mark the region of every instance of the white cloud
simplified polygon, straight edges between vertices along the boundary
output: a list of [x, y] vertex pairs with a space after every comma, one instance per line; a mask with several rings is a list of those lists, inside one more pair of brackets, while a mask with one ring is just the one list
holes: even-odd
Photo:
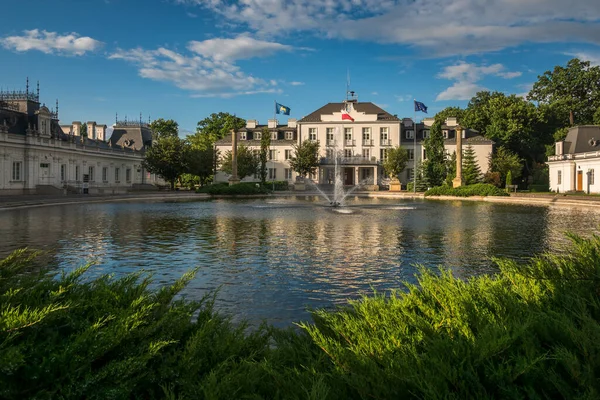
[[566, 6], [562, 0], [419, 0], [326, 0], [320, 1], [298, 0], [175, 0], [184, 5], [197, 5], [213, 12], [230, 23], [247, 27], [264, 37], [298, 31], [308, 31], [329, 37], [404, 44], [422, 49], [428, 56], [442, 56], [479, 53], [498, 50], [528, 42], [538, 43], [577, 42], [600, 44], [600, 25], [597, 20], [600, 13], [600, 2], [596, 0], [577, 0]]
[[[155, 50], [149, 50], [138, 48], [127, 50], [120, 49], [108, 57], [112, 59], [121, 59], [135, 64], [138, 68], [141, 77], [158, 81], [169, 82], [180, 88], [194, 92], [193, 97], [228, 97], [261, 93], [281, 93], [277, 81], [255, 77], [242, 71], [240, 67], [234, 64], [233, 60], [245, 58], [270, 55], [278, 48], [283, 51], [287, 47], [265, 46], [265, 42], [276, 46], [277, 43], [244, 40], [238, 41], [239, 37], [235, 39], [213, 39], [202, 42], [192, 42], [188, 43], [189, 54], [184, 54], [162, 47]], [[252, 48], [240, 47], [240, 43], [253, 44], [262, 43]]]
[[510, 79], [521, 76], [522, 72], [513, 72], [505, 71], [505, 67], [501, 64], [483, 65], [477, 65], [472, 63], [461, 62], [445, 67], [437, 76], [441, 78], [455, 81], [453, 85], [438, 94], [436, 101], [445, 100], [469, 100], [479, 91], [486, 90], [486, 88], [476, 83], [486, 76], [497, 76], [506, 79]]
[[396, 99], [400, 102], [411, 101], [413, 99], [411, 94], [406, 94], [408, 95], [395, 95]]
[[600, 64], [600, 53], [592, 53], [585, 51], [578, 51], [570, 53], [565, 53], [565, 56], [566, 55], [580, 59], [582, 61], [588, 61], [594, 66], [599, 66]]
[[294, 81], [290, 82], [290, 85], [295, 86], [300, 86], [306, 84], [303, 82], [297, 81]]
[[43, 30], [34, 29], [32, 30], [25, 30], [23, 36], [10, 36], [0, 39], [0, 43], [3, 47], [20, 52], [24, 52], [32, 50], [37, 50], [49, 54], [54, 53], [68, 55], [81, 55], [98, 49], [104, 44], [90, 37], [83, 37], [76, 33], [72, 33], [61, 35], [55, 32], [50, 32]]
[[533, 87], [534, 83], [532, 82], [528, 83], [526, 83], [517, 85], [518, 88], [523, 91], [521, 93], [517, 93], [516, 96], [521, 97], [525, 99]]
[[235, 61], [235, 60], [269, 56], [277, 52], [294, 50], [294, 47], [273, 42], [258, 40], [245, 35], [241, 35], [235, 38], [220, 38], [210, 39], [203, 41], [192, 41], [188, 43], [188, 49], [202, 56], [211, 58], [218, 60]]
[[371, 95], [377, 96], [378, 94], [378, 92], [374, 91], [375, 92], [371, 92]]

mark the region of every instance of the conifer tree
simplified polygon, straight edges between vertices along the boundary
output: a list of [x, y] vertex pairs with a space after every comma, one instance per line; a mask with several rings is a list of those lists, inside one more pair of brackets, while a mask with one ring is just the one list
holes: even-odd
[[469, 143], [463, 152], [462, 165], [462, 170], [463, 178], [465, 185], [468, 185], [478, 183], [481, 181], [481, 171], [479, 166], [477, 163], [475, 152], [472, 146]]

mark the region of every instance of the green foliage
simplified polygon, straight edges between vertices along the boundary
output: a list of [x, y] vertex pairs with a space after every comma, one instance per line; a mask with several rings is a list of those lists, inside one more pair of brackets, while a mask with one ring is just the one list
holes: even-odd
[[[452, 186], [454, 178], [456, 177], [456, 151], [454, 151], [451, 156], [447, 161], [447, 173], [446, 178], [444, 183], [449, 186]], [[463, 160], [463, 164], [464, 166], [464, 162]]]
[[171, 183], [171, 189], [174, 189], [175, 183], [180, 176], [187, 171], [188, 152], [190, 149], [188, 144], [177, 136], [163, 136], [153, 142], [152, 146], [146, 149], [143, 164], [145, 169], [150, 172], [157, 174], [167, 181]]
[[200, 189], [196, 192], [203, 193], [207, 193], [211, 195], [255, 195], [266, 194], [270, 193], [268, 186], [263, 186], [258, 183], [252, 182], [241, 182], [238, 184], [230, 186], [228, 183], [222, 183], [210, 185]]
[[490, 156], [490, 171], [497, 172], [500, 174], [501, 184], [506, 182], [506, 178], [509, 171], [511, 171], [512, 179], [518, 179], [522, 174], [522, 165], [519, 156], [500, 146], [495, 153]]
[[298, 145], [296, 144], [293, 145], [294, 153], [289, 161], [290, 167], [302, 177], [306, 177], [307, 175], [315, 173], [316, 169], [319, 165], [319, 143], [315, 141], [306, 140]]
[[511, 185], [512, 185], [512, 172], [509, 170], [506, 175], [506, 185], [507, 187]]
[[203, 186], [212, 180], [214, 169], [216, 154], [216, 150], [211, 147], [204, 148], [200, 148], [190, 145], [188, 150], [186, 153], [186, 161], [185, 159], [187, 173], [197, 177], [198, 183]]
[[264, 186], [268, 189], [272, 189], [274, 187], [275, 192], [276, 191], [285, 191], [289, 190], [289, 185], [288, 181], [278, 181], [272, 182], [274, 181], [268, 181], [270, 182], [266, 182]]
[[501, 177], [499, 172], [493, 172], [489, 171], [484, 175], [483, 179], [483, 183], [489, 184], [493, 185], [497, 187], [501, 187]]
[[388, 149], [387, 154], [387, 158], [384, 160], [382, 165], [387, 175], [393, 178], [397, 178], [400, 173], [404, 171], [408, 160], [408, 152], [402, 147], [399, 146], [394, 148]]
[[84, 137], [88, 137], [87, 126], [87, 122], [83, 122], [81, 126], [80, 127], [80, 136]]
[[467, 147], [463, 150], [462, 169], [462, 175], [465, 185], [469, 185], [481, 182], [481, 171], [477, 163], [475, 151], [471, 145], [467, 145]]
[[213, 310], [214, 296], [195, 302], [180, 301], [178, 294], [195, 274], [188, 274], [171, 286], [149, 291], [150, 279], [137, 274], [117, 279], [105, 276], [93, 280], [84, 279], [85, 267], [54, 279], [35, 263], [33, 254], [20, 251], [0, 262], [0, 393], [1, 399], [46, 398], [119, 399], [123, 398], [218, 399], [249, 398], [294, 399], [472, 399], [479, 398], [516, 399], [592, 399], [600, 397], [600, 300], [600, 237], [595, 235], [585, 239], [571, 235], [572, 247], [559, 255], [542, 255], [523, 265], [510, 260], [496, 260], [497, 274], [455, 278], [450, 270], [433, 271], [420, 266], [416, 284], [405, 283], [403, 289], [358, 299], [336, 310], [314, 310], [312, 323], [299, 324], [301, 330], [283, 330], [262, 326], [250, 331], [244, 323], [236, 326]]
[[560, 127], [589, 124], [593, 122], [595, 113], [600, 106], [600, 66], [591, 66], [590, 61], [584, 61], [574, 58], [569, 61], [566, 67], [557, 66], [551, 71], [546, 71], [543, 75], [539, 76], [528, 96], [528, 100], [533, 100], [552, 107], [559, 117]]
[[[423, 173], [429, 186], [438, 186], [443, 184], [446, 179], [448, 173], [446, 152], [444, 146], [444, 141], [442, 128], [447, 118], [454, 117], [460, 122], [464, 114], [464, 110], [457, 107], [448, 107], [436, 114], [435, 119], [430, 131], [430, 136], [424, 142], [424, 147], [427, 157], [423, 164]], [[416, 185], [419, 185], [418, 180]]]
[[600, 125], [600, 105], [595, 112], [593, 118], [593, 124], [598, 125]]
[[265, 184], [267, 176], [267, 165], [269, 157], [269, 152], [271, 141], [271, 135], [269, 129], [265, 127], [262, 132], [260, 145], [261, 143], [260, 153], [259, 158], [260, 156], [260, 166], [259, 173], [260, 179], [263, 185]]
[[454, 196], [459, 197], [482, 196], [507, 196], [506, 192], [491, 184], [479, 183], [465, 186], [461, 186], [456, 188], [446, 185], [431, 188], [425, 192], [425, 196]]
[[549, 182], [544, 184], [533, 184], [529, 185], [529, 191], [531, 192], [546, 193], [550, 192]]
[[160, 138], [178, 136], [178, 123], [172, 119], [166, 120], [162, 118], [158, 118], [160, 119], [155, 120], [150, 124], [150, 128], [153, 133], [153, 139], [156, 140]]
[[[259, 159], [251, 149], [243, 145], [239, 145], [237, 149], [237, 175], [240, 180], [257, 173], [259, 166]], [[233, 171], [232, 166], [232, 151], [227, 151], [222, 159], [221, 170], [228, 174], [232, 174]]]
[[245, 126], [246, 122], [245, 120], [228, 113], [221, 112], [217, 113], [213, 113], [208, 117], [198, 122], [196, 130], [196, 141], [204, 143], [211, 148], [217, 140], [222, 139], [230, 133], [232, 129], [237, 131]]

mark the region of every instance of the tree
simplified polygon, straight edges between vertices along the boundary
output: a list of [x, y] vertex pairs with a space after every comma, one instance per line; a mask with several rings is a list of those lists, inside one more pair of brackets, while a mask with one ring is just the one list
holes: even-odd
[[166, 136], [154, 141], [153, 145], [146, 150], [143, 163], [145, 169], [150, 172], [157, 174], [170, 183], [172, 191], [177, 180], [183, 173], [187, 172], [187, 153], [189, 150], [189, 145], [177, 136]]
[[178, 123], [171, 119], [167, 120], [160, 118], [153, 121], [149, 126], [153, 133], [153, 139], [156, 140], [160, 138], [167, 137], [178, 136]]
[[267, 164], [269, 157], [269, 150], [271, 142], [271, 137], [269, 129], [265, 127], [262, 131], [261, 140], [261, 147], [259, 156], [260, 160], [259, 174], [262, 184], [265, 185], [267, 176]]
[[[238, 178], [241, 180], [248, 176], [255, 175], [258, 171], [259, 163], [259, 159], [250, 148], [240, 144], [237, 149], [237, 170]], [[232, 151], [227, 151], [222, 159], [221, 170], [228, 174], [233, 174], [232, 161]]]
[[190, 145], [189, 151], [187, 152], [186, 163], [188, 173], [198, 178], [198, 183], [203, 186], [212, 180], [215, 154], [215, 150], [212, 148], [197, 149]]
[[509, 171], [511, 171], [511, 176], [513, 180], [518, 179], [522, 174], [522, 170], [521, 161], [518, 155], [508, 150], [503, 147], [499, 147], [495, 154], [491, 155], [490, 160], [490, 170], [493, 172], [498, 172], [500, 176], [501, 187], [506, 184], [506, 177]]
[[442, 127], [448, 117], [456, 117], [459, 122], [464, 114], [464, 110], [457, 107], [449, 107], [436, 114], [435, 119], [430, 131], [430, 136], [424, 141], [424, 147], [427, 157], [422, 166], [424, 175], [427, 179], [428, 185], [435, 186], [439, 186], [443, 184], [446, 178], [447, 172], [447, 164]]
[[468, 128], [476, 130], [482, 135], [487, 137], [487, 129], [491, 124], [491, 115], [495, 109], [489, 107], [489, 104], [492, 99], [501, 98], [505, 97], [505, 93], [499, 92], [479, 91], [475, 96], [471, 98], [463, 117], [462, 122]]
[[596, 125], [600, 125], [600, 107], [598, 107], [598, 108], [594, 114], [593, 121], [594, 124]]
[[553, 71], [546, 71], [543, 75], [538, 77], [527, 97], [527, 99], [550, 105], [556, 109], [562, 122], [562, 126], [592, 123], [594, 113], [600, 105], [600, 66], [591, 66], [590, 61], [584, 61], [574, 58], [569, 61], [566, 67], [556, 66]]
[[408, 152], [402, 147], [399, 146], [388, 150], [387, 154], [387, 158], [383, 162], [383, 167], [387, 174], [392, 178], [397, 179], [399, 174], [405, 169], [408, 159]]
[[445, 184], [449, 186], [453, 186], [453, 181], [456, 176], [456, 151], [453, 151], [451, 156], [447, 161], [447, 175], [446, 177]]
[[237, 131], [245, 126], [246, 122], [245, 120], [228, 113], [220, 112], [211, 114], [210, 116], [198, 122], [196, 130], [196, 135], [203, 138], [201, 141], [212, 147], [215, 141], [225, 138], [232, 130]]
[[481, 171], [477, 162], [475, 152], [472, 146], [469, 143], [463, 152], [462, 165], [462, 177], [466, 186], [467, 185], [478, 183], [481, 181]]
[[87, 122], [83, 122], [80, 128], [80, 136], [85, 137], [89, 136], [88, 135], [87, 130]]
[[305, 177], [309, 174], [314, 174], [319, 164], [319, 143], [315, 141], [306, 140], [298, 145], [293, 145], [294, 153], [289, 162], [292, 169], [297, 172], [300, 176]]

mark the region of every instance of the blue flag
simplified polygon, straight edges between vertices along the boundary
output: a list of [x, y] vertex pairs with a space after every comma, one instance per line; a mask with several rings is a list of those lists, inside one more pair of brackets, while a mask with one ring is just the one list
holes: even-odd
[[290, 115], [291, 108], [290, 110], [290, 108], [278, 103], [276, 103], [276, 114], [279, 114]]
[[415, 100], [414, 103], [414, 110], [417, 111], [421, 111], [425, 113], [427, 113], [427, 106], [423, 105], [425, 104], [421, 102]]

